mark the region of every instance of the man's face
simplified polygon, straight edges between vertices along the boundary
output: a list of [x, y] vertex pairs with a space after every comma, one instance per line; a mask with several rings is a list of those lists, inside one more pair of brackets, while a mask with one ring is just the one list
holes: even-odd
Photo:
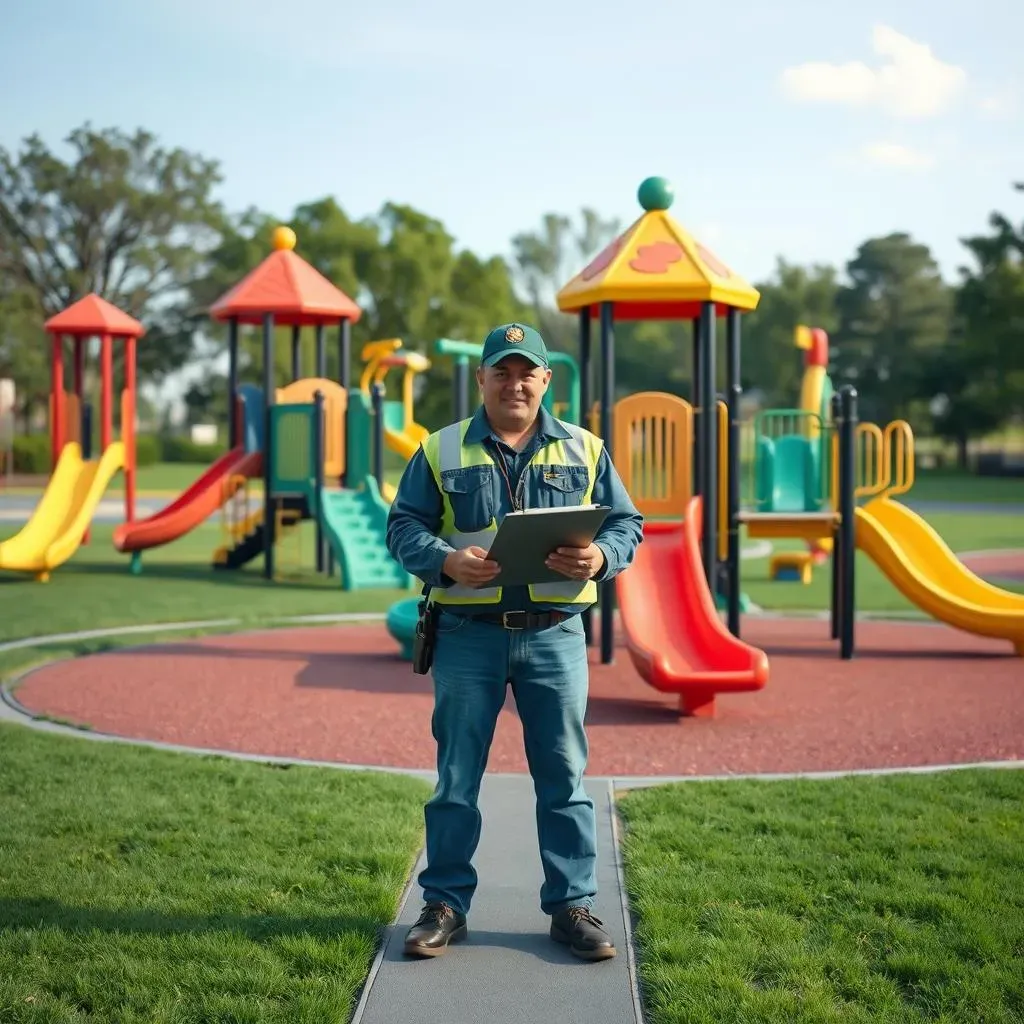
[[540, 367], [521, 356], [507, 356], [494, 366], [477, 368], [477, 379], [483, 395], [483, 404], [490, 420], [500, 426], [528, 426], [536, 416], [551, 377], [551, 370]]

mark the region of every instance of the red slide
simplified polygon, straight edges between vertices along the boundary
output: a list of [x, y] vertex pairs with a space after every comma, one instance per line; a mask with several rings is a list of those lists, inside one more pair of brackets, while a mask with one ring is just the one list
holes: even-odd
[[621, 621], [633, 665], [646, 682], [660, 691], [680, 693], [680, 711], [685, 715], [713, 716], [716, 692], [732, 692], [761, 689], [768, 680], [768, 658], [764, 652], [735, 638], [720, 620], [703, 568], [700, 550], [701, 498], [695, 497], [688, 503], [683, 524], [653, 522], [645, 524], [643, 540], [633, 564], [617, 578], [617, 594]]
[[210, 466], [192, 485], [170, 504], [150, 517], [116, 527], [112, 541], [119, 552], [135, 552], [162, 545], [177, 539], [201, 524], [222, 506], [229, 496], [227, 482], [233, 476], [256, 477], [262, 472], [262, 455], [258, 452], [247, 454], [240, 445], [226, 453]]

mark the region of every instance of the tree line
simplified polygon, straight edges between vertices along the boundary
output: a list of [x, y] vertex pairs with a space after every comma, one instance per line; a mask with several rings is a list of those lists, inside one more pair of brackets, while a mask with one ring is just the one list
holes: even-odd
[[[166, 147], [149, 131], [92, 128], [88, 123], [69, 133], [63, 157], [33, 134], [13, 153], [0, 147], [0, 376], [16, 380], [22, 429], [45, 412], [49, 386], [49, 350], [42, 328], [43, 320], [93, 290], [145, 323], [148, 333], [139, 349], [140, 379], [158, 384], [175, 371], [196, 363], [206, 369], [185, 396], [190, 421], [225, 420], [225, 380], [211, 368], [226, 346], [226, 331], [207, 317], [208, 306], [269, 253], [273, 228], [287, 222], [297, 231], [300, 254], [359, 303], [365, 314], [353, 330], [353, 374], [358, 378], [361, 343], [376, 338], [401, 337], [406, 347], [429, 352], [439, 336], [479, 341], [493, 324], [517, 318], [534, 322], [555, 348], [575, 352], [577, 319], [557, 312], [553, 296], [564, 283], [624, 227], [586, 207], [574, 215], [550, 213], [510, 240], [510, 256], [485, 258], [457, 246], [441, 221], [408, 205], [389, 201], [375, 215], [353, 220], [333, 196], [315, 199], [282, 216], [253, 208], [232, 212], [214, 197], [222, 178], [218, 162], [183, 149]], [[978, 234], [961, 240], [965, 258], [956, 283], [945, 282], [928, 247], [901, 231], [865, 240], [843, 267], [794, 265], [781, 256], [768, 280], [751, 282], [762, 292], [759, 308], [743, 318], [743, 386], [765, 405], [796, 405], [802, 365], [792, 339], [797, 323], [821, 327], [829, 333], [833, 378], [857, 384], [863, 417], [880, 422], [905, 417], [918, 433], [952, 440], [965, 455], [968, 443], [1024, 415], [1024, 222], [994, 211]], [[617, 387], [622, 393], [651, 388], [689, 395], [691, 358], [688, 324], [646, 322], [617, 324]], [[436, 358], [416, 415], [431, 428], [451, 416], [451, 366]], [[243, 374], [260, 380], [258, 338], [243, 335]], [[286, 380], [291, 348], [277, 345], [280, 379]], [[335, 347], [330, 345], [328, 373], [338, 373]], [[312, 367], [312, 339], [306, 339], [305, 366]]]

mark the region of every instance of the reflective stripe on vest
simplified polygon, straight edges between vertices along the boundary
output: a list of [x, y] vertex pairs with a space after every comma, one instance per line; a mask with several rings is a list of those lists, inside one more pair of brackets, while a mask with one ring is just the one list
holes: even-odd
[[[440, 537], [459, 550], [473, 545], [488, 549], [498, 527], [494, 519], [482, 530], [470, 532], [456, 530], [454, 512], [449, 494], [444, 487], [445, 473], [485, 465], [496, 469], [495, 462], [482, 444], [464, 445], [463, 440], [472, 418], [450, 424], [428, 437], [423, 444], [424, 452], [442, 497], [443, 509]], [[598, 461], [603, 445], [599, 438], [575, 425], [558, 420], [559, 424], [570, 434], [569, 438], [550, 441], [532, 456], [529, 465], [545, 464], [587, 469], [587, 485], [580, 504], [591, 503]], [[593, 580], [577, 581], [567, 578], [563, 581], [529, 585], [530, 600], [566, 604], [591, 604], [597, 599], [597, 587]], [[430, 600], [450, 604], [495, 604], [501, 601], [502, 587], [475, 588], [453, 583], [449, 588], [433, 588]]]

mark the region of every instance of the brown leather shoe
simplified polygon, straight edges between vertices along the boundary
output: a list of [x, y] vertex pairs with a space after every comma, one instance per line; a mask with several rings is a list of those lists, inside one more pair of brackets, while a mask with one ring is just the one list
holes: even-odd
[[616, 950], [610, 936], [603, 929], [603, 922], [597, 918], [585, 907], [574, 906], [553, 914], [551, 920], [550, 937], [555, 941], [569, 946], [571, 953], [584, 960], [595, 961], [616, 957]]
[[433, 957], [444, 953], [449, 943], [463, 940], [469, 935], [465, 916], [442, 902], [432, 902], [425, 904], [420, 916], [407, 934], [404, 946], [405, 954], [414, 956]]

